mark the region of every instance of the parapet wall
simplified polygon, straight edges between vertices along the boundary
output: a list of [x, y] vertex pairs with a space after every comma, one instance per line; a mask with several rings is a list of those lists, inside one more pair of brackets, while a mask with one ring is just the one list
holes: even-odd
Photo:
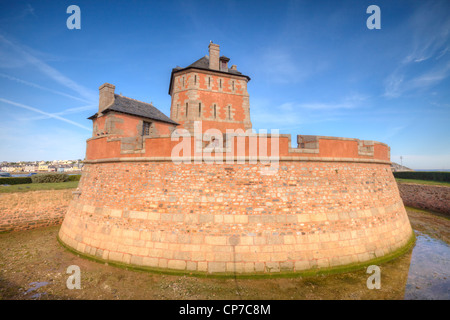
[[[71, 203], [59, 235], [62, 241], [76, 250], [108, 260], [149, 267], [213, 273], [230, 272], [263, 272], [298, 271], [326, 267], [333, 267], [362, 262], [385, 255], [405, 245], [412, 235], [412, 230], [386, 157], [375, 162], [342, 161], [330, 158], [326, 161], [280, 160], [277, 173], [273, 175], [260, 174], [267, 165], [262, 163], [226, 164], [179, 164], [156, 158], [131, 158], [118, 154], [106, 154], [109, 150], [102, 150], [106, 162], [88, 161], [84, 167], [78, 194]], [[368, 153], [374, 148], [374, 158], [386, 145], [360, 145], [355, 140], [341, 140], [341, 145], [349, 147], [340, 150], [353, 158], [361, 147]], [[335, 152], [327, 149], [328, 139], [318, 139], [318, 157]], [[146, 148], [147, 155], [152, 155], [153, 148]], [[158, 140], [146, 139], [147, 146]]]
[[[291, 135], [281, 134], [277, 136], [271, 135], [249, 134], [220, 134], [220, 147], [211, 152], [214, 156], [233, 157], [247, 157], [276, 156], [281, 160], [313, 158], [317, 160], [325, 160], [325, 158], [334, 158], [334, 160], [346, 161], [377, 162], [390, 163], [390, 148], [385, 144], [380, 142], [346, 138], [297, 135], [297, 148], [291, 148]], [[156, 137], [144, 136], [142, 147], [131, 150], [124, 138], [104, 136], [88, 139], [87, 144], [86, 160], [90, 161], [123, 158], [153, 158], [157, 157], [163, 160], [173, 160], [173, 150], [178, 150], [175, 156], [186, 157], [204, 156], [207, 147], [213, 134], [205, 134], [199, 137], [181, 136], [174, 139], [169, 135]]]

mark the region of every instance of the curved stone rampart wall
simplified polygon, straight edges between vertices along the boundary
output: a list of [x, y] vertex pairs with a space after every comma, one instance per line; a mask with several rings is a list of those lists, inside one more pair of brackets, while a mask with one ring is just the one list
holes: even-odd
[[367, 261], [387, 254], [405, 245], [413, 234], [395, 180], [387, 163], [344, 162], [338, 161], [280, 161], [277, 172], [271, 175], [261, 174], [266, 165], [259, 162], [255, 164], [176, 164], [170, 161], [137, 161], [115, 161], [85, 164], [79, 187], [80, 191], [71, 202], [59, 235], [63, 242], [76, 250], [108, 260], [143, 266], [191, 271], [218, 272], [270, 272], [307, 270], [318, 267], [332, 267]]

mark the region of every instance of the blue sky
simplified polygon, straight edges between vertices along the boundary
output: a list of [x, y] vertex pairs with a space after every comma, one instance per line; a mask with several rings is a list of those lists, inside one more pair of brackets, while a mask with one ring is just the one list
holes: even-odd
[[[250, 76], [249, 89], [252, 121], [255, 129], [280, 129], [281, 133], [304, 134], [346, 137], [381, 141], [391, 146], [391, 159], [398, 163], [403, 155], [403, 164], [415, 169], [450, 169], [450, 1], [445, 1], [185, 1], [6, 1], [0, 0], [0, 110], [2, 117], [0, 128], [0, 161], [72, 159], [85, 158], [85, 141], [91, 134], [91, 121], [86, 119], [96, 112], [98, 104], [98, 87], [105, 82], [115, 84], [117, 93], [152, 103], [168, 116], [170, 107], [168, 88], [171, 69], [178, 65], [184, 67], [207, 54], [209, 41], [220, 44], [221, 50], [241, 72]], [[67, 6], [77, 4], [81, 10], [81, 30], [70, 30], [66, 28]], [[381, 30], [371, 30], [366, 27], [367, 7], [374, 4], [381, 8]]]

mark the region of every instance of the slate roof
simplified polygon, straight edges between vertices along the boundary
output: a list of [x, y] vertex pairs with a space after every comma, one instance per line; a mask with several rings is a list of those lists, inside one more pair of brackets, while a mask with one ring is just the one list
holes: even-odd
[[[194, 68], [205, 69], [209, 69], [209, 56], [206, 55], [193, 63], [187, 67], [185, 68]], [[219, 71], [221, 72], [229, 73], [238, 75], [242, 75], [242, 73], [236, 70], [232, 70], [229, 68], [228, 67], [228, 71]], [[219, 70], [212, 70], [214, 71], [218, 71]], [[175, 68], [174, 70], [177, 69], [179, 68]], [[178, 69], [181, 70], [182, 70], [182, 68]], [[225, 58], [227, 57], [221, 56]]]
[[[250, 81], [250, 77], [242, 74], [242, 73], [236, 70], [232, 70], [229, 67], [227, 71], [218, 70], [210, 69], [209, 66], [209, 57], [210, 56], [206, 55], [188, 66], [184, 68], [182, 68], [178, 66], [177, 67], [172, 69], [172, 72], [169, 87], [169, 96], [172, 87], [173, 75], [178, 72], [184, 70], [188, 69], [193, 68], [212, 71], [227, 74], [233, 74], [239, 76], [246, 77]], [[224, 58], [229, 60], [229, 58], [223, 56], [220, 58]]]
[[[114, 111], [123, 113], [155, 120], [173, 124], [178, 125], [178, 123], [172, 120], [151, 104], [140, 101], [130, 98], [115, 94], [115, 98], [114, 103], [105, 109], [102, 113], [106, 113], [110, 111]], [[98, 114], [97, 113], [87, 119], [92, 119], [96, 118]]]

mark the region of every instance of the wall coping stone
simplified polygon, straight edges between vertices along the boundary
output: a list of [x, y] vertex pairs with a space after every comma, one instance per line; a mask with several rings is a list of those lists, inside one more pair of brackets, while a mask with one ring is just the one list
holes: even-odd
[[[219, 157], [195, 157], [180, 157], [176, 158], [177, 162], [189, 161], [197, 161], [201, 160], [205, 162], [213, 162], [222, 159], [226, 165], [226, 161], [245, 161], [250, 164], [249, 161], [270, 161], [277, 160], [280, 162], [294, 161], [315, 162], [346, 162], [367, 163], [371, 163], [391, 165], [391, 162], [386, 160], [355, 158], [345, 158], [323, 157], [301, 157], [291, 156], [269, 157], [235, 157], [237, 156], [229, 157], [225, 156]], [[113, 158], [90, 160], [84, 160], [83, 163], [88, 164], [119, 162], [173, 162], [172, 157], [122, 157], [120, 158]]]

